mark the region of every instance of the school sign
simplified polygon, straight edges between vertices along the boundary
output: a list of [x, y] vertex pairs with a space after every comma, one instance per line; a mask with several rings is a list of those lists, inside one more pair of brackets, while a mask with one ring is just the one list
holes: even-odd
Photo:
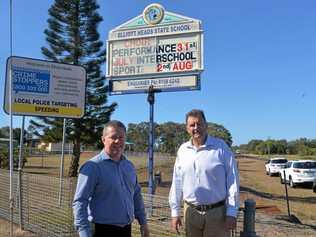
[[203, 33], [200, 21], [173, 13], [165, 11], [161, 5], [157, 4], [152, 4], [145, 8], [143, 14], [138, 16], [110, 31], [107, 43], [107, 77], [109, 80], [110, 90], [110, 94], [146, 93], [150, 86], [159, 91], [167, 91], [196, 90], [200, 89], [200, 75], [203, 70]]

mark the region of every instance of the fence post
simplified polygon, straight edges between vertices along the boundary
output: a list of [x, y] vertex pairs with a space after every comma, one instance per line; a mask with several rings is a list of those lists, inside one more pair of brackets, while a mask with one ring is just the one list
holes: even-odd
[[31, 199], [30, 194], [31, 186], [33, 186], [29, 183], [33, 180], [32, 179], [30, 174], [27, 174], [27, 191], [26, 189], [27, 195], [27, 223], [29, 227], [30, 225], [32, 220], [31, 213]]
[[69, 177], [68, 179], [67, 177], [68, 185], [68, 192], [66, 193], [69, 193], [68, 208], [69, 211], [68, 214], [70, 218], [69, 233], [73, 233], [75, 237], [77, 232], [75, 229], [74, 224], [74, 219], [72, 205], [73, 200], [76, 188], [77, 183], [77, 179], [74, 177]]
[[23, 224], [23, 215], [22, 210], [23, 212], [22, 201], [23, 199], [22, 194], [22, 170], [20, 167], [18, 170], [18, 197], [19, 203], [18, 201], [19, 209], [19, 222], [20, 228], [22, 231], [24, 227]]
[[243, 230], [240, 235], [242, 237], [256, 237], [255, 226], [255, 220], [256, 202], [252, 199], [249, 199], [245, 200], [244, 219], [244, 223]]

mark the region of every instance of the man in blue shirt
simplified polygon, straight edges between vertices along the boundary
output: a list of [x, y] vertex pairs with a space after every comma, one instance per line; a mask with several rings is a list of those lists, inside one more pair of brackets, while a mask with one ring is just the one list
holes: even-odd
[[139, 223], [142, 236], [149, 237], [149, 232], [146, 219], [146, 215], [140, 186], [137, 180], [136, 171], [132, 163], [125, 158], [123, 154], [125, 144], [126, 128], [120, 121], [112, 120], [105, 125], [103, 131], [102, 140], [104, 148], [100, 153], [82, 165], [79, 172], [77, 187], [73, 203], [74, 217], [74, 224], [78, 231], [80, 237], [92, 237], [92, 232], [90, 226], [91, 221], [94, 225], [95, 232], [93, 237], [131, 237], [131, 225], [135, 217]]
[[239, 177], [236, 162], [232, 152], [223, 140], [208, 135], [207, 130], [208, 126], [203, 111], [199, 110], [193, 110], [186, 114], [186, 128], [191, 137], [191, 140], [181, 145], [178, 151], [174, 168], [172, 184], [170, 191], [169, 200], [172, 220], [171, 221], [172, 228], [178, 232], [181, 225], [181, 208], [182, 200], [184, 200], [184, 219], [186, 236], [191, 237], [223, 237], [230, 236], [230, 231], [236, 227], [236, 221], [239, 205]]

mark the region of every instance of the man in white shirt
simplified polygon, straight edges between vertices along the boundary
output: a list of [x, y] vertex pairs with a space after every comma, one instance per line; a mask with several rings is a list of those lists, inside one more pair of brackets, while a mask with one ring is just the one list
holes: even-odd
[[184, 217], [186, 236], [191, 237], [213, 237], [229, 236], [232, 229], [236, 228], [236, 221], [239, 205], [239, 176], [235, 159], [233, 153], [223, 140], [207, 135], [207, 128], [208, 126], [203, 111], [194, 109], [186, 114], [186, 128], [191, 137], [191, 140], [181, 145], [178, 151], [174, 168], [172, 184], [169, 196], [169, 202], [171, 210], [171, 224], [173, 229], [179, 233], [179, 229], [182, 224], [180, 215], [182, 200], [184, 200]]

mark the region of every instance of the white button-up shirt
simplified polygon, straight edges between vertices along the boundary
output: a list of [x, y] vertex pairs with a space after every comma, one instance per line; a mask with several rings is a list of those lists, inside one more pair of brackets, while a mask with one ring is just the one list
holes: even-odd
[[232, 152], [223, 140], [214, 137], [208, 136], [205, 144], [198, 148], [198, 149], [189, 141], [181, 145], [178, 151], [176, 161], [174, 167], [173, 178], [169, 196], [169, 202], [171, 210], [171, 216], [174, 217], [180, 216], [182, 198], [186, 201], [197, 205], [208, 204], [213, 204], [222, 200], [226, 200], [226, 215], [236, 217], [238, 212], [239, 204], [239, 177], [235, 158]]

